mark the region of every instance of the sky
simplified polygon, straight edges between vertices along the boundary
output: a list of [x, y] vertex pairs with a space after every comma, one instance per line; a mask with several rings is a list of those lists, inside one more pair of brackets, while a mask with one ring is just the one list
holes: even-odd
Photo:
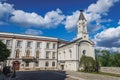
[[84, 11], [84, 15], [87, 20], [88, 24], [87, 23], [88, 32], [90, 37], [95, 43], [95, 48], [98, 49], [105, 49], [113, 51], [118, 51], [120, 52], [120, 7], [120, 0], [0, 0], [0, 32], [14, 33], [18, 34], [37, 35], [44, 36], [53, 37], [70, 41], [74, 40], [76, 38], [77, 30], [77, 23], [80, 12], [80, 10], [83, 10]]

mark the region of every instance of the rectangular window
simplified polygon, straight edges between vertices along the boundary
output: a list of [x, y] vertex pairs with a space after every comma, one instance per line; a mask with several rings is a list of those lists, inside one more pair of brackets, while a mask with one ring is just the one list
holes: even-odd
[[27, 42], [27, 46], [28, 48], [31, 47], [31, 42]]
[[47, 63], [46, 61], [45, 66], [48, 67], [49, 65], [48, 61]]
[[29, 67], [29, 62], [26, 62], [26, 65], [24, 66]]
[[6, 45], [9, 46], [10, 46], [10, 40], [6, 40]]
[[52, 62], [52, 66], [54, 67], [55, 66], [55, 62]]
[[53, 49], [55, 49], [56, 48], [56, 44], [54, 43], [53, 45]]
[[46, 59], [49, 59], [49, 52], [46, 52]]
[[53, 52], [52, 57], [54, 60], [55, 58], [55, 52]]
[[47, 43], [46, 45], [46, 49], [47, 47], [49, 50], [50, 46], [50, 43]]
[[41, 42], [37, 42], [37, 48], [40, 48], [41, 46]]
[[17, 47], [21, 47], [21, 43], [23, 43], [21, 41], [17, 41]]

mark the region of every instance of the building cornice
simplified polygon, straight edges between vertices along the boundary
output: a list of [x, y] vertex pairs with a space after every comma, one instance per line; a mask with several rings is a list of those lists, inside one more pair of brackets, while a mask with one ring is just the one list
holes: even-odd
[[1, 33], [0, 31], [0, 37], [5, 38], [19, 39], [25, 40], [23, 39], [27, 40], [31, 40], [42, 41], [55, 42], [67, 42], [67, 41], [56, 38], [50, 37], [39, 36], [25, 35], [20, 34], [6, 33]]

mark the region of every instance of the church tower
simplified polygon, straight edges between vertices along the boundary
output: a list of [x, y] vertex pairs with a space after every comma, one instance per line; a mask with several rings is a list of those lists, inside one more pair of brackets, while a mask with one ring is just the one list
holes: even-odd
[[84, 16], [83, 14], [83, 10], [80, 10], [80, 15], [78, 20], [77, 27], [78, 32], [77, 33], [77, 40], [79, 38], [88, 39], [87, 26], [87, 21]]

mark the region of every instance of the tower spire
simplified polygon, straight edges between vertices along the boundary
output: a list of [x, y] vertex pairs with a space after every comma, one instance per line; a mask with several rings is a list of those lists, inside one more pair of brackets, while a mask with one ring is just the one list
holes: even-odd
[[83, 10], [80, 10], [80, 13], [79, 20], [86, 20], [83, 14]]
[[79, 38], [88, 39], [87, 26], [87, 21], [85, 17], [84, 18], [83, 10], [80, 10], [80, 15], [78, 19], [77, 28], [78, 29], [77, 38]]

